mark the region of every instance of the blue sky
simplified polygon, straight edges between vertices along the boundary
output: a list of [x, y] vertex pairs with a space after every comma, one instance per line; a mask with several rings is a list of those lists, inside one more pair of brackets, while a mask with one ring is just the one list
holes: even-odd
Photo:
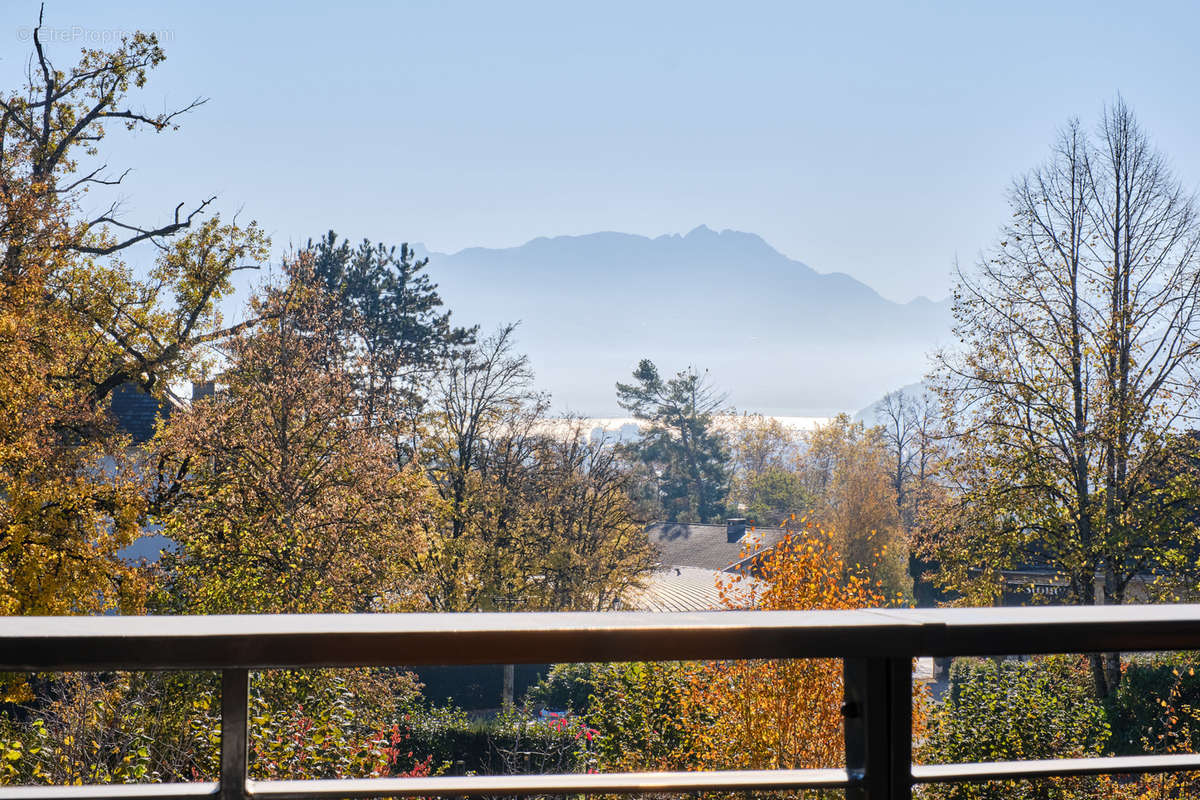
[[[160, 32], [169, 56], [140, 98], [152, 110], [203, 95], [212, 99], [173, 134], [120, 137], [104, 153], [111, 164], [136, 166], [124, 194], [129, 213], [163, 213], [177, 202], [217, 193], [222, 211], [260, 220], [281, 248], [333, 227], [352, 238], [419, 241], [436, 251], [519, 244], [535, 236], [617, 230], [651, 235], [687, 231], [699, 224], [751, 231], [820, 271], [847, 271], [895, 300], [947, 294], [954, 258], [973, 260], [1007, 216], [1003, 193], [1013, 176], [1042, 160], [1057, 128], [1073, 114], [1093, 122], [1105, 102], [1121, 91], [1190, 187], [1200, 182], [1197, 4], [1109, 3], [987, 3], [603, 2], [395, 2], [192, 3], [47, 1], [46, 24], [62, 32], [52, 46], [63, 64], [86, 40], [137, 28]], [[11, 87], [23, 68], [38, 3], [6, 0], [0, 34], [0, 77]]]

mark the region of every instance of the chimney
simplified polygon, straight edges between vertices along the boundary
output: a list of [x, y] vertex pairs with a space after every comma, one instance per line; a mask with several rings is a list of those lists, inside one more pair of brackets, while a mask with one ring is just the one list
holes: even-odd
[[192, 381], [192, 401], [194, 402], [206, 398], [215, 396], [216, 390], [216, 384], [214, 380], [206, 380], [202, 381]]
[[745, 518], [730, 518], [726, 520], [727, 541], [730, 543], [737, 543], [743, 538], [746, 532], [747, 522]]

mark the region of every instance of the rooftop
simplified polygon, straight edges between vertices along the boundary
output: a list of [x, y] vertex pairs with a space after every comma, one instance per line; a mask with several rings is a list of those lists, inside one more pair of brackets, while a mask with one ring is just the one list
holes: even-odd
[[664, 567], [691, 567], [707, 570], [724, 571], [757, 550], [773, 547], [781, 541], [787, 533], [784, 529], [748, 528], [743, 536], [736, 541], [730, 542], [725, 524], [653, 523], [647, 527], [647, 535], [659, 554], [659, 563]]
[[727, 607], [722, 602], [716, 583], [722, 578], [728, 580], [731, 576], [723, 571], [686, 566], [672, 567], [659, 570], [653, 574], [644, 588], [629, 595], [623, 603], [623, 608], [629, 610], [659, 612], [682, 612], [723, 610]]

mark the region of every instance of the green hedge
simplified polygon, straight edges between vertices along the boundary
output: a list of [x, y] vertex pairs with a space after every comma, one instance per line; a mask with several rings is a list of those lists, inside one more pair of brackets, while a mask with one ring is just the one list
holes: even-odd
[[1200, 729], [1196, 717], [1200, 707], [1200, 653], [1171, 653], [1133, 656], [1124, 666], [1124, 676], [1119, 690], [1106, 704], [1113, 735], [1110, 747], [1118, 755], [1161, 753], [1173, 748], [1177, 751], [1196, 752], [1200, 742]]
[[396, 764], [396, 771], [403, 771], [430, 755], [434, 768], [444, 774], [526, 774], [583, 771], [592, 765], [591, 748], [592, 734], [578, 717], [543, 719], [534, 718], [526, 711], [513, 709], [487, 720], [471, 720], [465, 712], [452, 706], [426, 706], [413, 708], [401, 715], [396, 727], [400, 757]]
[[[998, 661], [990, 659], [957, 659], [951, 670], [951, 691], [931, 716], [929, 730], [917, 756], [925, 763], [947, 763], [1104, 756], [1110, 733], [1104, 708], [1093, 698], [1086, 669], [1081, 666], [1079, 657], [1050, 656], [1024, 661]], [[1098, 778], [1082, 777], [1042, 781], [996, 782], [973, 785], [930, 785], [925, 795], [932, 800], [1069, 800], [1104, 796]]]

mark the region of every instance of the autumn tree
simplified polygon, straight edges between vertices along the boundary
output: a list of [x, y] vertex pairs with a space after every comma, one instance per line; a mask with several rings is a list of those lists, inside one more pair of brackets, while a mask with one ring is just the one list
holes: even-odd
[[[784, 659], [618, 665], [602, 665], [593, 674], [588, 720], [598, 731], [598, 754], [607, 769], [784, 769], [834, 767], [844, 762], [843, 665], [837, 659]], [[849, 576], [829, 534], [806, 522], [775, 548], [762, 554], [751, 572], [727, 576], [718, 583], [725, 609], [793, 610], [872, 608], [889, 604], [865, 577]], [[926, 710], [922, 695], [914, 696], [914, 731], [921, 737]]]
[[[933, 382], [946, 406], [955, 457], [951, 476], [958, 498], [944, 509], [931, 550], [944, 566], [944, 583], [971, 596], [995, 594], [999, 569], [1042, 564], [1066, 577], [1074, 603], [1125, 603], [1131, 581], [1140, 573], [1184, 571], [1195, 582], [1194, 563], [1167, 562], [1164, 553], [1194, 547], [1195, 530], [1162, 524], [1161, 508], [1181, 486], [1162, 487], [1147, 479], [1164, 461], [1171, 432], [1196, 409], [1200, 391], [1195, 372], [1200, 365], [1200, 253], [1200, 232], [1193, 200], [1120, 99], [1105, 112], [1093, 136], [1075, 121], [1062, 131], [1047, 162], [1015, 182], [1009, 197], [1012, 214], [995, 247], [973, 271], [960, 270], [955, 296], [956, 331], [964, 346], [941, 356]], [[1120, 656], [1109, 654], [1093, 663], [1096, 692], [1104, 697], [1120, 683]]]
[[777, 524], [791, 513], [806, 511], [812, 501], [805, 489], [799, 468], [800, 444], [796, 435], [776, 418], [759, 415], [743, 414], [728, 433], [731, 470], [730, 479], [729, 507], [739, 514], [754, 519], [760, 524]]
[[[914, 394], [901, 389], [888, 394], [873, 408], [889, 455], [889, 478], [895, 494], [897, 518], [906, 537], [910, 543], [919, 538], [918, 524], [924, 521], [927, 510], [942, 498], [943, 488], [938, 479], [938, 470], [944, 455], [940, 430], [940, 405], [935, 396], [923, 387]], [[909, 547], [908, 570], [913, 582], [913, 594], [919, 605], [933, 605], [939, 598], [929, 575], [937, 570], [936, 565], [921, 554], [918, 547]]]
[[613, 442], [602, 437], [591, 441], [581, 423], [568, 420], [560, 429], [537, 437], [533, 461], [535, 471], [524, 523], [525, 532], [519, 535], [524, 547], [532, 548], [539, 556], [533, 562], [541, 577], [524, 589], [530, 607], [546, 610], [610, 610], [631, 589], [639, 586], [651, 570], [655, 557], [643, 527], [634, 520], [628, 491], [629, 479]]
[[[699, 735], [700, 762], [713, 769], [789, 769], [836, 766], [844, 757], [842, 705], [843, 695], [842, 663], [838, 660], [816, 659], [708, 662], [693, 678], [691, 700], [715, 718]], [[878, 607], [887, 604], [866, 579], [848, 571], [830, 537], [815, 527], [805, 527], [759, 559], [754, 575], [736, 575], [721, 583], [727, 607], [766, 610], [840, 609]]]
[[1145, 496], [1146, 516], [1153, 518], [1165, 548], [1155, 556], [1161, 566], [1154, 579], [1142, 584], [1150, 602], [1195, 602], [1200, 596], [1193, 565], [1200, 563], [1200, 429], [1166, 433], [1159, 456], [1147, 469], [1136, 486], [1136, 491]]
[[[112, 172], [94, 161], [111, 125], [158, 132], [175, 127], [181, 115], [203, 103], [202, 99], [157, 115], [140, 111], [128, 100], [165, 56], [152, 34], [127, 35], [111, 50], [85, 50], [73, 67], [59, 69], [43, 46], [40, 19], [25, 85], [0, 96], [0, 454], [0, 613], [76, 613], [139, 606], [143, 576], [116, 554], [140, 535], [147, 509], [141, 471], [108, 414], [111, 393], [129, 382], [170, 401], [170, 384], [187, 373], [201, 346], [228, 336], [215, 304], [229, 290], [232, 272], [258, 264], [265, 256], [266, 240], [253, 224], [242, 228], [203, 216], [212, 199], [175, 207], [164, 220], [147, 224], [128, 219], [115, 200], [99, 213], [84, 213], [83, 198], [92, 206], [121, 184], [128, 171]], [[138, 245], [155, 248], [158, 260], [148, 274], [140, 278], [126, 260]]]
[[802, 467], [807, 485], [814, 499], [813, 512], [831, 534], [849, 573], [868, 575], [889, 594], [909, 594], [911, 583], [907, 574], [908, 542], [900, 523], [891, 477], [892, 460], [887, 448], [882, 427], [867, 427], [842, 413], [829, 422], [818, 426], [806, 434]]
[[[527, 452], [527, 439], [520, 434], [530, 432], [547, 407], [547, 401], [532, 389], [532, 374], [527, 358], [513, 351], [514, 326], [506, 326], [472, 347], [438, 374], [421, 444], [421, 458], [444, 505], [446, 517], [430, 537], [431, 549], [420, 558], [418, 571], [423, 575], [423, 590], [435, 610], [476, 610], [486, 602], [488, 593], [483, 561], [504, 557], [505, 541], [490, 541], [471, 528], [474, 511], [483, 500], [481, 483], [494, 475], [494, 469], [521, 464]], [[487, 461], [494, 466], [485, 473], [479, 468]], [[502, 447], [498, 453], [488, 452], [494, 446]]]
[[[101, 404], [118, 385], [133, 381], [148, 390], [162, 388], [182, 357], [198, 344], [219, 339], [225, 333], [213, 303], [230, 290], [229, 278], [235, 270], [254, 267], [265, 255], [265, 239], [253, 224], [244, 229], [203, 216], [212, 199], [201, 201], [185, 212], [181, 202], [162, 225], [142, 225], [121, 215], [121, 203], [114, 200], [102, 214], [84, 216], [80, 203], [86, 194], [91, 205], [105, 187], [121, 186], [129, 169], [113, 177], [104, 165], [83, 167], [80, 160], [95, 157], [110, 125], [161, 131], [176, 127], [180, 116], [205, 102], [200, 98], [180, 109], [159, 114], [142, 113], [127, 102], [130, 90], [144, 88], [149, 72], [166, 58], [153, 35], [137, 33], [124, 37], [114, 51], [84, 50], [78, 62], [66, 72], [56, 68], [40, 41], [40, 21], [32, 36], [35, 50], [25, 87], [0, 98], [0, 231], [3, 235], [5, 287], [58, 309], [68, 319], [92, 333], [93, 344], [80, 354], [84, 362], [56, 380], [81, 392], [89, 405]], [[143, 242], [157, 247], [158, 262], [146, 279], [139, 279], [122, 259]], [[206, 223], [192, 235], [182, 237], [198, 220]]]
[[911, 530], [920, 517], [929, 498], [936, 493], [935, 475], [940, 451], [938, 447], [938, 426], [940, 410], [935, 396], [922, 388], [918, 393], [909, 393], [902, 389], [888, 393], [875, 407], [876, 418], [889, 454], [889, 478], [895, 493], [897, 515], [906, 530]]
[[55, 384], [49, 377], [71, 368], [70, 344], [78, 344], [83, 332], [66, 327], [64, 315], [16, 287], [0, 287], [3, 297], [0, 313], [0, 614], [60, 614], [89, 612], [111, 607], [139, 608], [145, 587], [144, 576], [119, 559], [116, 553], [139, 535], [138, 523], [145, 511], [143, 480], [124, 456], [124, 441], [103, 411], [92, 406], [72, 387]]
[[372, 425], [334, 325], [334, 301], [305, 279], [302, 267], [287, 286], [269, 288], [253, 300], [253, 313], [264, 321], [229, 341], [221, 391], [174, 415], [159, 437], [163, 532], [176, 544], [161, 560], [171, 609], [204, 613], [354, 612], [422, 606], [412, 594], [406, 554], [427, 547], [423, 535], [436, 511], [435, 498], [419, 468], [397, 466], [386, 432]]
[[634, 383], [617, 383], [618, 404], [646, 424], [638, 441], [628, 446], [631, 456], [649, 467], [655, 479], [654, 493], [667, 520], [701, 522], [719, 519], [724, 509], [728, 480], [724, 441], [714, 426], [714, 415], [724, 408], [726, 398], [711, 386], [705, 374], [690, 367], [665, 380], [651, 361], [644, 358], [633, 372]]
[[603, 609], [650, 570], [652, 558], [648, 541], [634, 520], [627, 490], [627, 478], [611, 441], [589, 441], [579, 424], [547, 421], [548, 399], [532, 389], [532, 373], [525, 357], [514, 352], [515, 326], [507, 326], [472, 346], [440, 372], [428, 406], [420, 456], [444, 505], [445, 515], [430, 533], [428, 551], [415, 554], [412, 566], [431, 607], [440, 610]]

